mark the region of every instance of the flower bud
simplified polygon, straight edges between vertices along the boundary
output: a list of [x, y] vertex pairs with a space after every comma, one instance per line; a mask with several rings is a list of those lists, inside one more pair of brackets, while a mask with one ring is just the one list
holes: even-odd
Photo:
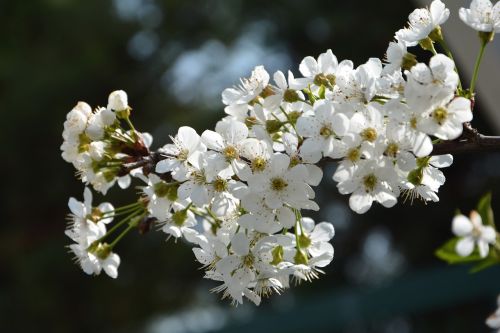
[[108, 102], [108, 109], [110, 109], [116, 111], [121, 111], [126, 109], [129, 108], [128, 103], [128, 98], [126, 93], [122, 90], [116, 90], [118, 91], [114, 91], [109, 95]]
[[106, 145], [105, 142], [101, 141], [94, 141], [96, 142], [91, 142], [89, 147], [89, 151], [91, 158], [95, 161], [100, 161], [103, 159], [105, 152]]

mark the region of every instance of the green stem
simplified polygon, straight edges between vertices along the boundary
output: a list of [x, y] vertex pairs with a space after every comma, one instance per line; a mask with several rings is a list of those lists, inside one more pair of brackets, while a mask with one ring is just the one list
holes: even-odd
[[304, 234], [303, 228], [301, 222], [301, 215], [299, 210], [297, 209], [293, 209], [294, 213], [295, 213], [296, 221], [295, 231], [296, 245], [298, 250], [301, 250], [298, 231], [300, 227], [301, 234]]
[[130, 119], [128, 116], [124, 118], [126, 122], [132, 131], [133, 133], [134, 138], [137, 140], [138, 138], [137, 132], [135, 128], [130, 120]]
[[470, 91], [471, 95], [473, 95], [475, 87], [476, 82], [478, 77], [479, 70], [482, 59], [487, 43], [488, 42], [482, 41], [481, 42], [481, 47], [478, 55], [476, 61], [472, 78], [470, 86]]
[[301, 248], [300, 244], [298, 231], [299, 227], [298, 228], [299, 222], [297, 219], [296, 223], [295, 230], [296, 246], [299, 251], [301, 250]]
[[123, 210], [134, 207], [141, 205], [143, 204], [140, 202], [135, 202], [127, 205], [121, 206], [115, 209], [115, 211]]
[[109, 245], [112, 250], [120, 240], [132, 229], [136, 227], [136, 224], [129, 224], [125, 230], [117, 236], [113, 242]]
[[111, 228], [107, 231], [105, 235], [103, 236], [98, 240], [96, 241], [99, 243], [123, 225], [128, 222], [133, 218], [137, 216], [142, 213], [143, 214], [144, 214], [144, 210], [142, 209], [138, 209], [129, 215], [118, 222]]
[[219, 218], [216, 216], [215, 215], [208, 207], [207, 210], [206, 208], [207, 212], [210, 216], [211, 217], [214, 219], [214, 223], [215, 222], [219, 221]]
[[117, 217], [120, 216], [132, 213], [136, 211], [138, 207], [134, 207], [126, 210], [114, 212], [114, 211], [109, 212], [103, 215], [103, 218]]

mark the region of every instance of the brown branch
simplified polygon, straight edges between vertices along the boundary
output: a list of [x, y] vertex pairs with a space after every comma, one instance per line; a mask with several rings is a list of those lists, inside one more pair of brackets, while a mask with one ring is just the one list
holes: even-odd
[[432, 155], [453, 154], [463, 153], [486, 152], [491, 152], [500, 151], [500, 136], [486, 136], [481, 134], [477, 134], [474, 138], [462, 140], [443, 141], [434, 145]]
[[446, 141], [442, 141], [434, 145], [432, 155], [467, 153], [482, 152], [491, 152], [500, 151], [500, 136], [486, 136], [479, 133], [477, 129], [473, 128], [469, 122], [463, 124], [463, 131], [461, 136], [454, 140]]
[[[442, 141], [433, 145], [433, 150], [431, 155], [456, 154], [464, 153], [487, 152], [500, 152], [500, 136], [488, 136], [480, 134], [476, 129], [471, 127], [470, 123], [465, 123], [462, 135], [458, 139], [447, 141]], [[137, 168], [142, 167], [143, 171], [146, 175], [154, 171], [157, 163], [165, 158], [165, 156], [158, 152], [151, 152], [146, 156], [141, 156], [135, 157], [133, 162], [127, 163], [124, 164], [119, 175], [122, 176]], [[339, 161], [342, 159], [333, 159], [329, 157], [324, 157], [317, 163], [321, 168], [326, 164]], [[159, 176], [164, 177], [170, 179], [170, 175], [165, 174]]]

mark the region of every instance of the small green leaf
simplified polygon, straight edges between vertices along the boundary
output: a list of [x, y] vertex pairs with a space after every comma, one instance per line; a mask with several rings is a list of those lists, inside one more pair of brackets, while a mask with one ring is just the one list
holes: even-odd
[[483, 224], [488, 225], [489, 225], [495, 228], [494, 218], [493, 211], [491, 207], [491, 192], [489, 192], [483, 196], [479, 201], [477, 206], [477, 210], [480, 215], [482, 219]]
[[481, 258], [477, 247], [472, 254], [466, 257], [459, 256], [456, 252], [455, 247], [460, 238], [457, 237], [450, 240], [438, 249], [436, 250], [435, 255], [442, 260], [446, 261], [449, 264], [468, 264], [466, 263], [474, 264], [472, 268], [470, 269], [469, 273], [475, 273], [500, 263], [500, 255], [495, 249], [491, 248], [489, 254], [486, 258]]
[[435, 255], [439, 258], [449, 263], [449, 264], [468, 263], [482, 260], [479, 254], [476, 250], [470, 255], [466, 257], [463, 257], [457, 254], [456, 249], [456, 244], [461, 239], [457, 237], [452, 239], [436, 250]]
[[497, 257], [493, 256], [488, 256], [483, 260], [472, 267], [469, 272], [472, 273], [476, 273], [480, 271], [490, 267], [496, 264], [500, 263], [499, 259]]

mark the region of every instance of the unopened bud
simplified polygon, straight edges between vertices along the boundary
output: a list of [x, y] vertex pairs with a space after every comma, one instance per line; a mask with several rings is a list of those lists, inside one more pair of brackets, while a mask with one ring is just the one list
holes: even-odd
[[128, 103], [128, 98], [126, 93], [122, 90], [116, 90], [118, 91], [114, 91], [109, 95], [108, 100], [108, 109], [110, 109], [116, 111], [120, 111], [125, 110], [129, 108]]

